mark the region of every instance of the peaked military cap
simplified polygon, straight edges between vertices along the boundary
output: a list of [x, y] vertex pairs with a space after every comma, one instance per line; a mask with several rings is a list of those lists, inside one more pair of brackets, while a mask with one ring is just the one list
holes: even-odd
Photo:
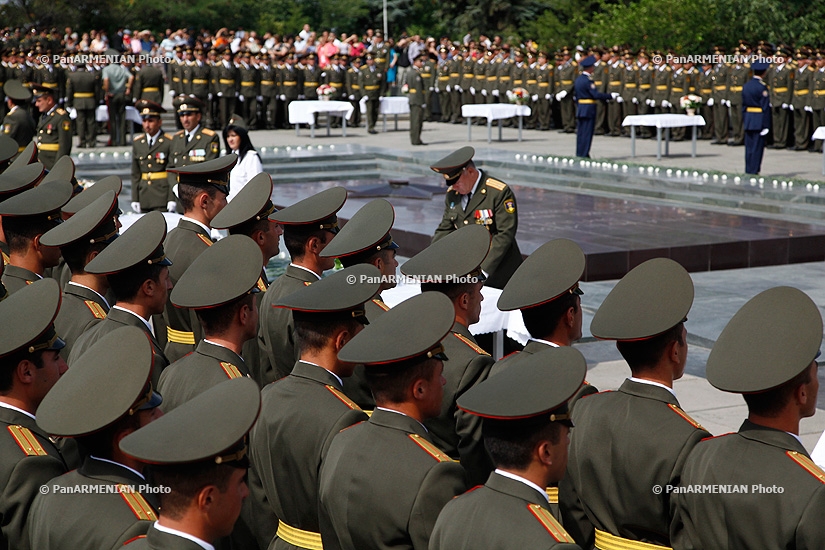
[[39, 97], [47, 94], [53, 96], [56, 94], [57, 90], [48, 87], [40, 84], [32, 83], [31, 82], [30, 87], [32, 93], [35, 97]]
[[360, 258], [365, 258], [385, 249], [393, 250], [398, 249], [398, 245], [394, 242], [390, 233], [395, 219], [394, 209], [390, 203], [384, 199], [375, 199], [364, 206], [353, 216], [327, 245], [321, 253], [321, 257], [341, 257], [344, 265], [358, 263]]
[[430, 169], [443, 175], [448, 186], [454, 184], [465, 167], [472, 161], [475, 151], [473, 147], [469, 146], [465, 146], [450, 154], [440, 160], [434, 164], [430, 166]]
[[420, 278], [438, 278], [432, 282], [453, 283], [469, 282], [457, 280], [466, 277], [474, 278], [478, 281], [486, 280], [480, 268], [489, 251], [492, 236], [485, 226], [478, 225], [469, 225], [461, 228], [429, 246], [402, 265], [401, 270], [404, 275]]
[[135, 106], [142, 118], [151, 117], [160, 117], [162, 113], [166, 113], [166, 109], [154, 102], [143, 99], [136, 102]]
[[137, 327], [123, 326], [106, 335], [86, 350], [72, 365], [48, 393], [37, 410], [37, 424], [50, 435], [74, 437], [94, 433], [112, 424], [125, 415], [133, 415], [139, 410], [150, 409], [161, 405], [162, 397], [152, 390], [150, 379], [153, 366], [152, 345], [147, 334]]
[[567, 402], [583, 384], [587, 370], [585, 358], [577, 349], [570, 347], [559, 347], [548, 349], [525, 357], [511, 367], [471, 388], [458, 399], [457, 404], [460, 409], [485, 419], [518, 420], [542, 415], [551, 411], [558, 411], [557, 415], [551, 414], [550, 419], [554, 421], [570, 420], [567, 411]]
[[201, 100], [192, 95], [179, 95], [173, 100], [173, 105], [177, 113], [190, 112], [204, 112], [205, 106]]
[[273, 187], [272, 180], [269, 174], [262, 172], [253, 177], [223, 209], [218, 213], [212, 221], [211, 226], [218, 229], [232, 228], [250, 222], [267, 219], [275, 210], [271, 197]]
[[6, 170], [11, 170], [21, 168], [30, 164], [35, 163], [38, 153], [37, 147], [34, 141], [32, 141], [25, 147], [9, 166]]
[[361, 317], [363, 324], [367, 324], [363, 304], [373, 298], [378, 292], [381, 280], [381, 272], [371, 264], [359, 264], [339, 271], [276, 301], [272, 306], [299, 311], [313, 313], [323, 313], [353, 310], [353, 316], [357, 318]]
[[183, 184], [201, 187], [213, 186], [228, 195], [229, 191], [229, 186], [230, 172], [237, 162], [238, 155], [230, 153], [231, 154], [211, 160], [199, 163], [191, 164], [177, 168], [168, 168], [169, 172], [177, 174], [177, 179], [179, 184]]
[[12, 217], [44, 217], [48, 220], [61, 220], [60, 208], [69, 201], [72, 195], [72, 187], [69, 182], [59, 181], [29, 189], [0, 203], [0, 215], [11, 218]]
[[166, 256], [163, 247], [167, 228], [165, 219], [160, 212], [155, 211], [144, 215], [133, 224], [119, 237], [84, 267], [87, 273], [106, 275], [117, 273], [141, 264], [168, 266], [173, 264]]
[[69, 155], [65, 155], [56, 161], [53, 167], [43, 178], [42, 183], [47, 183], [53, 181], [66, 181], [73, 182], [75, 179], [75, 165], [72, 159]]
[[115, 213], [117, 209], [117, 197], [113, 191], [108, 191], [94, 202], [63, 223], [51, 229], [41, 236], [40, 242], [44, 245], [57, 247], [69, 245], [83, 240], [90, 244], [102, 242], [109, 242], [117, 236], [118, 228], [115, 219]]
[[30, 284], [11, 295], [0, 303], [0, 325], [3, 329], [0, 333], [0, 357], [5, 357], [19, 351], [26, 351], [30, 353], [43, 350], [60, 350], [66, 345], [55, 332], [53, 322], [58, 313], [61, 301], [61, 292], [58, 284], [54, 279], [46, 278]]
[[209, 461], [220, 464], [242, 461], [246, 453], [245, 437], [257, 418], [260, 408], [260, 390], [255, 382], [248, 378], [243, 377], [223, 382], [202, 393], [156, 420], [125, 437], [120, 443], [120, 449], [128, 455], [149, 464], [182, 464]]
[[[122, 181], [120, 176], [112, 175], [106, 177], [91, 185], [85, 188], [83, 192], [73, 197], [62, 209], [63, 213], [72, 215], [78, 212], [95, 201], [100, 197], [110, 191], [114, 192], [118, 196], [122, 189]], [[118, 216], [122, 212], [118, 209]]]
[[654, 337], [672, 328], [685, 320], [694, 298], [694, 287], [690, 276], [684, 268], [675, 261], [664, 258], [655, 258], [641, 264], [626, 274], [610, 292], [595, 315], [591, 324], [591, 332], [596, 338], [612, 340], [641, 340]]
[[723, 391], [737, 393], [756, 393], [774, 388], [792, 379], [810, 365], [818, 355], [822, 338], [823, 322], [817, 305], [803, 292], [797, 289], [783, 286], [766, 290], [750, 300], [736, 313], [723, 330], [713, 347], [707, 361], [707, 380], [715, 387]]
[[591, 55], [590, 55], [581, 60], [580, 63], [581, 67], [586, 68], [593, 66], [595, 63], [595, 57]]
[[27, 88], [26, 88], [22, 81], [14, 79], [6, 82], [3, 87], [3, 90], [6, 96], [17, 101], [24, 101], [30, 99], [32, 95], [31, 91]]
[[454, 323], [455, 311], [452, 303], [448, 297], [441, 293], [433, 292], [425, 292], [404, 301], [383, 314], [358, 334], [340, 350], [338, 356], [340, 360], [352, 363], [362, 363], [368, 367], [386, 365], [433, 357], [444, 358], [441, 340], [448, 334]]
[[226, 304], [250, 293], [260, 292], [257, 283], [261, 273], [261, 250], [253, 240], [244, 235], [230, 235], [211, 246], [198, 256], [180, 278], [170, 294], [170, 301], [177, 307], [196, 309], [211, 308]]
[[42, 180], [45, 172], [43, 163], [34, 163], [15, 168], [10, 167], [0, 175], [0, 201], [4, 201], [29, 189], [33, 188], [36, 184]]
[[765, 71], [770, 67], [769, 63], [760, 61], [761, 62], [755, 62], [751, 65], [751, 69], [754, 71]]
[[245, 130], [249, 130], [244, 120], [241, 116], [237, 115], [233, 115], [229, 120], [226, 127], [226, 130], [231, 130], [231, 127], [238, 128]]
[[567, 294], [583, 294], [579, 287], [579, 282], [585, 270], [585, 257], [580, 247], [573, 241], [566, 239], [555, 239], [544, 244], [535, 251], [520, 265], [506, 285], [499, 298], [497, 306], [502, 311], [509, 311], [537, 306], [548, 302]]
[[5, 168], [7, 163], [18, 153], [19, 149], [17, 142], [7, 135], [5, 134], [0, 134], [0, 173], [2, 173]]
[[347, 196], [346, 188], [341, 187], [332, 187], [309, 197], [270, 215], [269, 219], [282, 224], [286, 230], [307, 230], [312, 231], [320, 229], [325, 229], [337, 234], [339, 230], [336, 213], [342, 208]]

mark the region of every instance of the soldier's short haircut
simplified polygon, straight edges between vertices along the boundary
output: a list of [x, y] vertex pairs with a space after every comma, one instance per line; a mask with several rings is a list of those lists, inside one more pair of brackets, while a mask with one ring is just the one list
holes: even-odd
[[31, 361], [37, 369], [43, 368], [43, 353], [48, 350], [39, 350], [29, 354], [27, 348], [2, 358], [0, 358], [0, 395], [3, 395], [12, 390], [15, 371], [20, 362], [27, 360]]
[[373, 394], [377, 405], [395, 403], [402, 403], [407, 401], [407, 391], [418, 379], [430, 379], [438, 361], [436, 358], [408, 360], [403, 364], [395, 363], [385, 366], [370, 366], [365, 369], [365, 378]]
[[43, 217], [4, 217], [2, 220], [2, 226], [9, 246], [10, 252], [14, 253], [23, 254], [27, 251], [31, 243], [36, 237], [45, 233], [59, 224], [58, 220], [48, 220]]
[[150, 265], [142, 263], [138, 265], [117, 273], [111, 274], [107, 276], [110, 287], [118, 302], [124, 301], [128, 302], [134, 299], [145, 281], [150, 280], [159, 283], [161, 273], [165, 266], [154, 264]]
[[85, 274], [86, 259], [89, 254], [94, 251], [100, 252], [105, 249], [108, 243], [102, 242], [89, 244], [85, 239], [65, 246], [61, 246], [61, 254], [73, 275]]
[[200, 491], [208, 486], [213, 485], [222, 493], [228, 490], [230, 479], [235, 469], [246, 465], [236, 462], [217, 464], [209, 460], [201, 462], [176, 465], [154, 465], [150, 466], [153, 478], [158, 487], [168, 488], [168, 492], [161, 492], [160, 497], [160, 506], [162, 515], [174, 519], [181, 519], [189, 508], [195, 504], [195, 499]]
[[683, 323], [681, 322], [663, 333], [649, 339], [630, 341], [618, 341], [616, 345], [618, 350], [629, 365], [634, 375], [654, 367], [665, 353], [667, 346], [675, 341], [684, 346], [685, 342], [682, 333]]
[[140, 428], [140, 421], [137, 414], [125, 414], [113, 423], [99, 431], [83, 436], [77, 437], [76, 440], [85, 455], [92, 455], [96, 457], [111, 460], [114, 458], [114, 451], [117, 447], [118, 443], [114, 438], [120, 431], [130, 430], [134, 431]]
[[317, 313], [296, 311], [292, 311], [295, 330], [296, 344], [301, 353], [308, 352], [316, 352], [325, 348], [328, 344], [333, 333], [338, 330], [346, 328], [354, 335], [360, 323], [352, 315], [348, 309], [347, 311]]
[[743, 396], [748, 406], [749, 413], [764, 417], [773, 418], [777, 417], [790, 401], [796, 389], [801, 385], [808, 384], [811, 382], [812, 376], [816, 376], [816, 369], [806, 367], [803, 371], [790, 380], [779, 386], [764, 392], [745, 394]]
[[205, 335], [215, 336], [224, 333], [230, 328], [235, 317], [242, 307], [246, 305], [251, 308], [255, 307], [254, 299], [253, 295], [249, 294], [221, 306], [206, 308], [196, 310], [196, 314], [202, 326]]
[[326, 243], [328, 238], [328, 231], [321, 229], [307, 231], [299, 230], [287, 225], [284, 229], [283, 237], [285, 246], [290, 255], [293, 260], [302, 258], [305, 254], [305, 247], [310, 238], [317, 237], [322, 243]]
[[230, 228], [229, 229], [229, 234], [232, 235], [238, 234], [247, 236], [251, 238], [256, 231], [267, 232], [272, 225], [275, 225], [266, 218], [259, 220], [251, 220]]
[[536, 306], [522, 309], [521, 313], [525, 326], [532, 338], [545, 338], [553, 333], [571, 307], [577, 313], [579, 306], [576, 294], [568, 293], [549, 302]]
[[465, 293], [471, 293], [474, 289], [477, 283], [465, 282], [467, 283], [421, 283], [421, 292], [433, 291], [440, 292], [448, 297], [452, 301], [454, 301]]
[[214, 199], [218, 193], [222, 193], [216, 188], [211, 186], [203, 187], [179, 183], [178, 186], [178, 197], [185, 212], [191, 211], [195, 206], [194, 202], [197, 196], [204, 192], [207, 193], [210, 198]]
[[548, 414], [522, 420], [505, 420], [483, 419], [482, 426], [482, 434], [485, 446], [495, 466], [500, 468], [519, 469], [526, 469], [532, 460], [533, 452], [537, 445], [546, 440], [554, 446], [561, 441], [561, 424], [557, 422], [551, 422]]

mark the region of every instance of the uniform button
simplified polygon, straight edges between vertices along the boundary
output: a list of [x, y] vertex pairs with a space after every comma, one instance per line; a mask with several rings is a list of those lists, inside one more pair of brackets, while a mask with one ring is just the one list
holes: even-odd
[[469, 223], [468, 220], [464, 220], [464, 223], [465, 225]]

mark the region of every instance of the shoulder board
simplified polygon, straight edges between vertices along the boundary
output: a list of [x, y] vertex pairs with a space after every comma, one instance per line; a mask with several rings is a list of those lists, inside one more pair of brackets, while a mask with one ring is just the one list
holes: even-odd
[[257, 288], [262, 292], [264, 292], [267, 290], [267, 286], [264, 280], [260, 277], [259, 278], [256, 284]]
[[499, 360], [502, 360], [508, 358], [515, 355], [519, 353], [519, 351], [517, 350], [515, 350], [504, 356]]
[[4, 264], [4, 265], [8, 265], [10, 261], [10, 259], [8, 255], [4, 252], [0, 252], [1, 255], [2, 253], [2, 260]]
[[67, 114], [67, 110], [66, 112], [63, 108], [57, 108], [56, 111], [56, 113], [60, 115], [64, 115]]
[[183, 136], [184, 134], [184, 130], [180, 130], [173, 135], [178, 136]]
[[445, 453], [429, 441], [417, 434], [410, 434], [407, 436], [423, 450], [437, 461], [440, 462], [452, 462], [452, 459]]
[[130, 487], [122, 484], [118, 484], [118, 491], [123, 499], [130, 508], [138, 520], [157, 521], [157, 516], [152, 508], [140, 493], [132, 491]]
[[[339, 433], [341, 433], [349, 429], [364, 423], [366, 421], [361, 421], [346, 427], [340, 430]], [[366, 411], [369, 417], [370, 416], [372, 411], [371, 411]]]
[[201, 131], [203, 134], [212, 137], [210, 136], [214, 136], [217, 134], [212, 130], [207, 128], [203, 128]]
[[146, 137], [145, 134], [142, 134], [136, 138], [135, 137], [135, 141], [141, 141], [139, 142], [145, 141]]
[[491, 187], [492, 188], [500, 191], [504, 190], [507, 186], [506, 184], [498, 180], [492, 178], [488, 178], [486, 182], [487, 187]]
[[326, 389], [328, 390], [337, 398], [352, 410], [361, 410], [361, 408], [354, 402], [348, 398], [345, 394], [334, 387], [330, 385], [325, 385]]
[[101, 305], [96, 302], [92, 300], [85, 300], [84, 303], [92, 313], [95, 318], [99, 319], [103, 319], [106, 317], [106, 313], [103, 309]]
[[377, 306], [383, 310], [385, 311], [389, 311], [390, 310], [390, 306], [389, 306], [381, 300], [379, 299], [373, 299], [372, 302]]
[[825, 484], [825, 472], [820, 468], [808, 457], [795, 451], [786, 451], [786, 454], [799, 465], [815, 477], [822, 483]]
[[546, 487], [545, 491], [551, 504], [558, 504], [559, 490], [557, 486], [553, 487]]
[[451, 184], [449, 187], [448, 185], [447, 192], [451, 192], [453, 191], [453, 187]]
[[310, 286], [311, 284], [311, 282], [309, 282], [305, 281], [304, 284], [304, 286]]
[[667, 404], [674, 412], [696, 428], [707, 431], [707, 430], [692, 418], [680, 408], [678, 406], [671, 404]]
[[208, 237], [205, 236], [200, 233], [197, 233], [197, 235], [207, 246], [211, 246], [214, 244], [212, 240]]
[[471, 340], [463, 335], [455, 332], [454, 331], [453, 335], [473, 350], [480, 355], [491, 355]]
[[167, 133], [163, 133], [162, 136], [163, 137], [171, 140], [173, 136], [172, 136]]
[[229, 379], [234, 379], [243, 377], [243, 376], [237, 367], [232, 364], [228, 362], [220, 362], [221, 367]]
[[19, 425], [9, 425], [8, 430], [15, 441], [26, 456], [44, 456], [48, 454], [31, 431], [29, 429]]
[[578, 65], [576, 61], [572, 61], [571, 64], [572, 66], [576, 66]]
[[559, 523], [548, 510], [536, 504], [528, 504], [527, 507], [529, 511], [542, 525], [557, 542], [564, 543], [575, 543], [573, 539]]
[[138, 535], [124, 542], [123, 546], [127, 546], [136, 541], [141, 539], [145, 539], [147, 535], [143, 534], [142, 535]]

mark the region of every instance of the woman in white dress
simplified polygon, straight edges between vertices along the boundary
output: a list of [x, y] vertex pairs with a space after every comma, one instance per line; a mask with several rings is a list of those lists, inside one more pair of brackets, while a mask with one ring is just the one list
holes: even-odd
[[263, 171], [261, 159], [257, 151], [251, 142], [247, 128], [242, 118], [236, 115], [231, 118], [223, 133], [226, 151], [237, 154], [239, 160], [230, 173], [230, 193], [227, 198], [228, 202], [232, 200], [251, 178]]

